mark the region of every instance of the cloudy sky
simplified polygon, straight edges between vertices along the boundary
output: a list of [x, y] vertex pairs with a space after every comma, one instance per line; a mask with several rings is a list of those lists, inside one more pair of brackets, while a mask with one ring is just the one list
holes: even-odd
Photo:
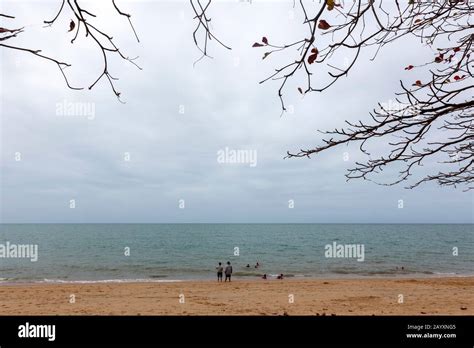
[[[403, 186], [385, 187], [362, 181], [345, 181], [345, 170], [361, 157], [356, 147], [335, 148], [311, 159], [283, 159], [286, 151], [312, 147], [322, 141], [317, 129], [340, 128], [345, 120], [365, 120], [378, 101], [388, 103], [399, 89], [399, 79], [411, 79], [402, 68], [433, 56], [432, 50], [409, 38], [383, 49], [375, 61], [369, 60], [374, 51], [363, 53], [355, 69], [325, 93], [300, 96], [295, 87], [304, 83], [304, 75], [289, 84], [285, 97], [290, 111], [281, 116], [276, 83], [257, 84], [278, 65], [296, 57], [294, 50], [262, 61], [263, 50], [250, 47], [264, 35], [273, 42], [288, 42], [305, 34], [300, 10], [292, 6], [293, 1], [216, 2], [210, 12], [215, 34], [233, 49], [229, 51], [212, 42], [208, 46], [211, 57], [192, 65], [200, 56], [191, 36], [196, 24], [188, 1], [117, 1], [123, 10], [130, 13], [140, 39], [137, 43], [126, 19], [118, 15], [108, 1], [85, 4], [98, 16], [95, 23], [112, 35], [126, 56], [137, 56], [141, 71], [126, 61], [110, 56], [109, 72], [120, 79], [115, 82], [125, 104], [118, 103], [105, 78], [91, 90], [73, 91], [68, 89], [56, 65], [24, 52], [1, 49], [1, 220], [5, 222], [278, 222], [470, 223], [474, 220], [473, 195], [460, 190], [427, 184], [415, 190], [405, 190]], [[25, 32], [8, 43], [41, 50], [46, 54], [72, 64], [66, 71], [71, 85], [88, 87], [102, 71], [101, 52], [83, 35], [71, 46], [72, 33], [67, 32], [72, 14], [65, 11], [52, 27], [45, 28], [42, 21], [54, 17], [60, 1], [2, 1], [2, 12], [17, 16], [11, 27], [25, 26]], [[218, 163], [217, 152], [226, 148], [256, 151], [257, 165]], [[60, 110], [71, 106], [89, 108], [71, 115]], [[334, 57], [334, 64], [342, 66], [348, 57]], [[427, 162], [421, 171], [437, 168], [435, 163]], [[344, 161], [344, 152], [349, 153], [349, 161]], [[75, 209], [70, 208], [70, 200], [75, 200]], [[403, 209], [398, 208], [399, 200], [403, 200]]]

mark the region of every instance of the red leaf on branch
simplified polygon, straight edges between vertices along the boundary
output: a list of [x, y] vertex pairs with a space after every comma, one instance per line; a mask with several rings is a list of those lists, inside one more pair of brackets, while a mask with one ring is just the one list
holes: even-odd
[[251, 46], [254, 47], [262, 47], [265, 45], [256, 42]]
[[441, 63], [443, 60], [443, 54], [441, 54], [435, 58], [435, 62], [437, 63]]
[[466, 75], [458, 76], [460, 75], [455, 75], [454, 78], [455, 82], [456, 81], [463, 79]]
[[408, 65], [410, 66], [405, 67], [405, 70], [410, 70], [414, 68], [414, 66], [412, 65]]
[[319, 29], [326, 30], [330, 28], [332, 26], [326, 21], [322, 19], [319, 22], [318, 27]]
[[460, 47], [456, 47], [452, 50], [455, 52], [459, 52], [460, 51]]
[[268, 39], [265, 37], [263, 37], [262, 40], [263, 43], [268, 45]]
[[311, 50], [312, 54], [308, 56], [308, 62], [309, 64], [313, 64], [314, 62], [317, 58], [318, 54], [318, 50], [315, 48], [314, 48]]
[[413, 84], [417, 86], [422, 86], [422, 82], [419, 80], [418, 80]]

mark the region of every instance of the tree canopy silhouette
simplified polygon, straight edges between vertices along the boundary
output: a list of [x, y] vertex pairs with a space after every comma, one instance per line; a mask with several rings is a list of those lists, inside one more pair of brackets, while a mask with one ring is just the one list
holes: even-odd
[[[342, 1], [330, 0], [320, 1], [311, 12], [303, 0], [299, 0], [298, 5], [303, 14], [307, 35], [289, 43], [279, 43], [265, 36], [253, 43], [252, 47], [265, 50], [262, 59], [278, 54], [287, 56], [288, 62], [275, 68], [274, 72], [260, 82], [260, 84], [273, 80], [279, 83], [278, 94], [282, 111], [286, 111], [284, 93], [288, 81], [302, 76], [305, 84], [294, 91], [303, 95], [315, 92], [324, 92], [354, 68], [362, 50], [374, 47], [374, 60], [381, 48], [406, 36], [412, 35], [420, 40], [420, 45], [428, 45], [436, 52], [431, 61], [399, 67], [413, 72], [413, 79], [408, 84], [400, 80], [401, 90], [396, 93], [396, 102], [389, 106], [379, 103], [370, 115], [372, 122], [346, 121], [346, 127], [323, 132], [322, 144], [313, 148], [287, 152], [286, 158], [309, 157], [340, 145], [358, 143], [360, 149], [367, 157], [366, 161], [356, 162], [355, 167], [348, 170], [347, 179], [363, 179], [373, 181], [386, 167], [396, 167], [399, 171], [397, 178], [381, 185], [394, 185], [407, 181], [407, 188], [413, 188], [430, 180], [442, 186], [461, 186], [467, 190], [472, 189], [474, 181], [474, 133], [473, 62], [472, 57], [474, 36], [472, 23], [474, 4], [467, 0], [453, 0], [435, 1], [413, 0], [406, 1], [362, 0]], [[417, 168], [422, 166], [429, 157], [440, 165], [440, 171], [410, 180]], [[380, 140], [391, 147], [387, 153], [373, 154], [369, 143], [374, 141], [375, 150]], [[342, 66], [335, 66], [332, 57], [341, 51], [345, 57], [352, 57]], [[326, 72], [329, 79], [313, 79], [312, 75], [318, 70]], [[430, 78], [423, 81], [416, 75], [428, 70]]]
[[[467, 190], [472, 189], [474, 180], [473, 63], [472, 57], [474, 36], [472, 22], [474, 6], [469, 0], [338, 0], [322, 0], [317, 3], [300, 0], [293, 3], [303, 15], [306, 35], [292, 42], [280, 42], [276, 39], [265, 36], [253, 43], [252, 47], [264, 50], [262, 59], [279, 54], [287, 59], [287, 63], [276, 67], [274, 72], [262, 80], [260, 84], [275, 80], [278, 84], [277, 93], [283, 114], [286, 110], [285, 97], [289, 80], [304, 82], [293, 92], [305, 95], [315, 92], [324, 92], [356, 67], [362, 50], [373, 48], [375, 58], [382, 48], [406, 36], [412, 36], [420, 39], [420, 45], [427, 45], [435, 52], [429, 62], [416, 62], [400, 69], [412, 72], [413, 78], [408, 82], [400, 81], [400, 91], [394, 91], [396, 103], [388, 106], [380, 102], [370, 115], [370, 122], [346, 121], [346, 126], [323, 132], [321, 144], [309, 149], [287, 152], [286, 158], [309, 157], [341, 145], [357, 143], [366, 160], [357, 162], [346, 174], [347, 179], [361, 179], [375, 181], [386, 168], [396, 168], [398, 175], [396, 179], [378, 184], [393, 185], [406, 182], [406, 187], [413, 188], [425, 182], [435, 182], [442, 186], [461, 186]], [[71, 21], [69, 31], [75, 31], [73, 43], [82, 27], [85, 35], [97, 44], [103, 54], [104, 70], [88, 88], [92, 89], [104, 76], [108, 80], [115, 95], [121, 97], [113, 83], [115, 79], [108, 70], [108, 54], [116, 54], [135, 65], [134, 60], [123, 55], [110, 36], [91, 23], [95, 15], [79, 5], [79, 0], [62, 0], [59, 10], [53, 19], [44, 22], [51, 26], [66, 7], [74, 14], [75, 19]], [[232, 49], [214, 34], [210, 25], [211, 0], [190, 0], [196, 24], [192, 39], [202, 55], [198, 60], [208, 56], [208, 45], [212, 39], [225, 49]], [[70, 65], [42, 54], [40, 50], [19, 47], [4, 43], [23, 32], [24, 28], [10, 29], [0, 27], [0, 47], [28, 52], [57, 64], [69, 88], [80, 89], [69, 84], [63, 70]], [[418, 169], [429, 160], [439, 166], [429, 174], [420, 176]], [[342, 66], [335, 66], [333, 57], [338, 53], [351, 58]], [[113, 7], [119, 15], [126, 17], [137, 39], [129, 14], [122, 12], [112, 0]], [[386, 153], [376, 153], [380, 142], [390, 145]], [[15, 17], [0, 14], [6, 21]], [[312, 77], [318, 71], [318, 80]], [[428, 74], [429, 78], [416, 77]]]

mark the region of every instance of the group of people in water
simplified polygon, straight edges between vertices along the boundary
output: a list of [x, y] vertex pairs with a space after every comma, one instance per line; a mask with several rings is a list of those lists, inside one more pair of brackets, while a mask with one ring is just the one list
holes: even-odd
[[[282, 275], [284, 274], [281, 274], [277, 276], [276, 279], [282, 280], [284, 276]], [[267, 280], [267, 274], [264, 274], [262, 277], [262, 279]]]
[[[257, 261], [254, 267], [255, 269], [256, 267], [256, 269], [260, 267], [260, 265], [258, 261]], [[250, 268], [250, 264], [247, 264], [246, 268]]]
[[[218, 282], [222, 282], [223, 276], [225, 273], [225, 278], [224, 282], [228, 282], [227, 281], [231, 282], [231, 278], [233, 271], [232, 267], [230, 262], [228, 260], [226, 267], [222, 266], [222, 262], [219, 262], [217, 268], [216, 266], [217, 274], [217, 278]], [[257, 269], [261, 266], [258, 260], [253, 268]], [[277, 279], [282, 280], [284, 276], [285, 275], [281, 274], [277, 276]], [[267, 280], [267, 275], [265, 272], [261, 278], [265, 280]], [[250, 264], [246, 264], [246, 268], [251, 268]]]

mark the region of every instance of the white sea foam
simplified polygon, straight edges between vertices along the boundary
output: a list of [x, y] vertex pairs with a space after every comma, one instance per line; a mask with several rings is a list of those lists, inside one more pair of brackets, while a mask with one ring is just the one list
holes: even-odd
[[45, 279], [41, 281], [36, 281], [36, 283], [53, 283], [62, 284], [84, 284], [117, 283], [166, 283], [181, 282], [181, 280], [173, 280], [169, 279], [165, 280], [159, 279], [161, 280], [151, 279], [116, 279], [94, 280], [73, 280], [51, 279]]

